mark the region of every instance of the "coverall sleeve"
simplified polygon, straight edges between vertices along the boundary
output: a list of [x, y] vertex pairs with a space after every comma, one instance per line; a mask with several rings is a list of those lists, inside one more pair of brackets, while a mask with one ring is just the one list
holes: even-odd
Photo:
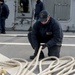
[[63, 32], [61, 27], [59, 23], [57, 22], [55, 22], [52, 27], [53, 38], [47, 42], [47, 46], [50, 47], [54, 46], [55, 45], [61, 45], [63, 37]]
[[38, 25], [37, 27], [36, 22], [33, 27], [32, 34], [31, 35], [32, 39], [32, 43], [33, 49], [38, 48], [39, 48], [38, 37], [37, 38], [38, 32]]
[[5, 11], [6, 13], [5, 18], [8, 18], [9, 14], [9, 9], [8, 5], [5, 5]]
[[44, 4], [42, 2], [40, 5], [41, 11], [45, 9]]

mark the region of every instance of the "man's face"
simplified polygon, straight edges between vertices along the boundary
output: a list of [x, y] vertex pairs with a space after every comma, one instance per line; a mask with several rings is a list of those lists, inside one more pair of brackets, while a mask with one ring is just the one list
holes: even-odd
[[4, 2], [0, 1], [0, 5], [1, 4]]
[[48, 16], [46, 21], [40, 23], [45, 24], [49, 21], [50, 17], [51, 16]]
[[0, 1], [0, 8], [3, 2]]

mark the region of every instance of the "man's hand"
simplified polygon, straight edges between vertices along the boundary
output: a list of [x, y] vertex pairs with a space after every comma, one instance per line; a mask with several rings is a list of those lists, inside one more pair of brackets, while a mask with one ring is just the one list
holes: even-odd
[[41, 43], [42, 49], [45, 49], [47, 46], [47, 44], [42, 44]]

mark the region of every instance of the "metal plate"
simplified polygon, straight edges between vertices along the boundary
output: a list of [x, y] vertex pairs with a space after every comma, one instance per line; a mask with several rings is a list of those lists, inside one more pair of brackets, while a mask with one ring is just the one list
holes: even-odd
[[8, 72], [4, 75], [10, 75], [12, 75], [8, 73]]

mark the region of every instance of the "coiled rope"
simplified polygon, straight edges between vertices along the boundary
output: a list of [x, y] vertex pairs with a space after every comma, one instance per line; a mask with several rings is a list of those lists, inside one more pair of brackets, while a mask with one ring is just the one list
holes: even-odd
[[[55, 75], [68, 75], [74, 73], [75, 73], [75, 68], [74, 70], [75, 64], [75, 58], [71, 56], [66, 56], [59, 58], [58, 58], [54, 56], [47, 57], [41, 60], [39, 60], [39, 56], [42, 49], [42, 45], [39, 49], [37, 56], [30, 62], [27, 61], [27, 60], [20, 58], [13, 58], [9, 60], [4, 62], [0, 62], [0, 65], [1, 67], [6, 69], [11, 67], [15, 68], [13, 67], [19, 67], [19, 68], [15, 74], [13, 75], [32, 75], [30, 74], [34, 72], [37, 67], [38, 65], [39, 67], [39, 73], [37, 74], [34, 73], [36, 75], [53, 75], [55, 72]], [[48, 62], [48, 67], [43, 70], [43, 66], [44, 64], [43, 63], [48, 61], [49, 61], [50, 61], [50, 65]], [[51, 60], [51, 59], [55, 59], [56, 60]]]

